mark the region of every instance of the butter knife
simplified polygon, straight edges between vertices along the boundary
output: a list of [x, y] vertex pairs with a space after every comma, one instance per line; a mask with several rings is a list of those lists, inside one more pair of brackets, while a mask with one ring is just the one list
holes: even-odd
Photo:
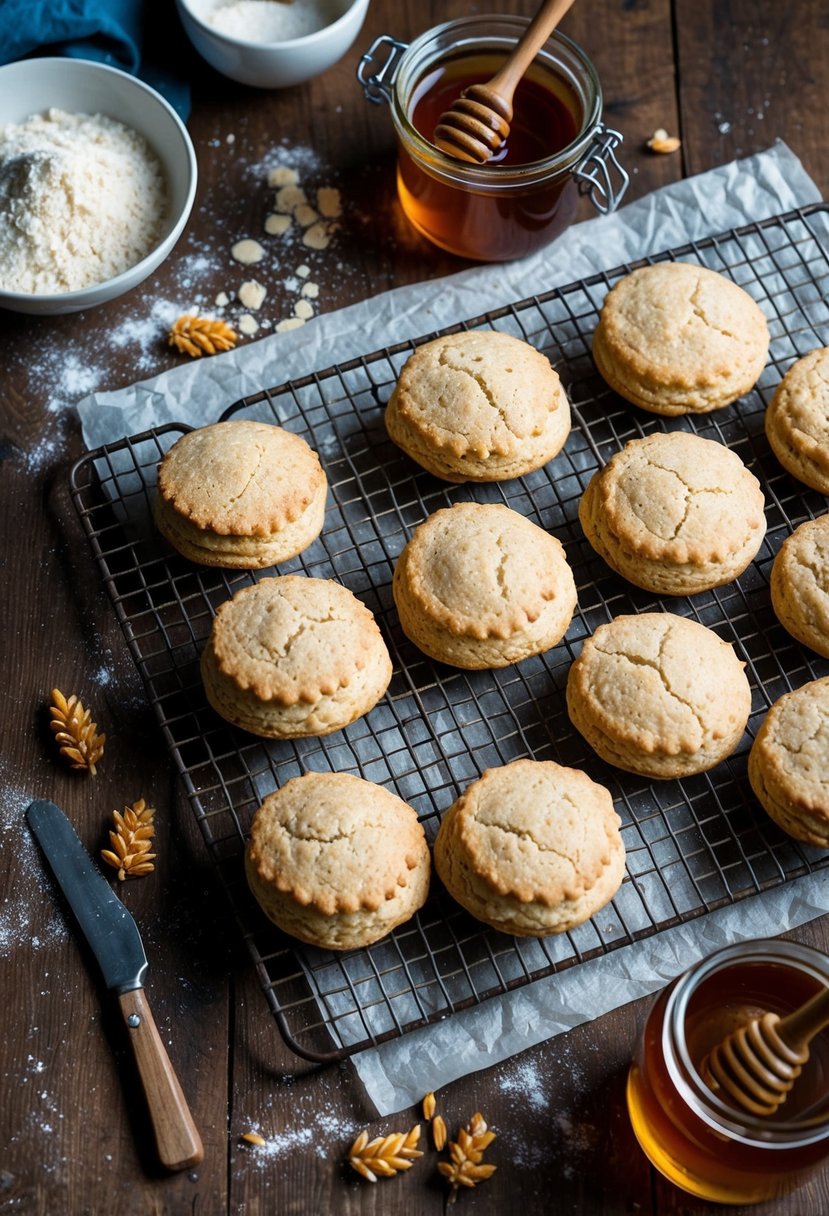
[[99, 964], [107, 987], [115, 993], [123, 1017], [148, 1106], [160, 1161], [170, 1171], [183, 1170], [203, 1160], [203, 1144], [151, 1013], [142, 985], [148, 964], [136, 922], [97, 869], [65, 814], [49, 800], [32, 801], [26, 812], [27, 820], [73, 913], [79, 927]]

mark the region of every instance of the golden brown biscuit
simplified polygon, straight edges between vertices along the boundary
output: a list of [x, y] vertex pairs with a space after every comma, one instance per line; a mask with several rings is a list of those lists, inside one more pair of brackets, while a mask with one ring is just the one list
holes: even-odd
[[593, 354], [598, 370], [607, 383], [624, 398], [651, 412], [667, 415], [702, 413], [726, 406], [751, 389], [764, 369], [770, 339], [765, 316], [749, 294], [726, 277], [697, 265], [667, 262], [638, 269], [619, 281], [605, 298], [593, 342]]
[[267, 797], [255, 815], [246, 852], [246, 872], [251, 891], [268, 917], [286, 932], [304, 942], [327, 949], [346, 950], [371, 944], [411, 917], [427, 898], [430, 875], [430, 857], [425, 835], [413, 809], [386, 789], [349, 774], [311, 772], [288, 781], [282, 788]]
[[386, 409], [385, 420], [390, 438], [427, 471], [450, 482], [506, 480], [542, 467], [562, 449], [570, 430], [570, 407], [558, 376], [546, 357], [529, 344], [504, 333], [475, 331], [438, 338], [419, 347], [406, 362]]
[[317, 455], [301, 437], [274, 425], [246, 420], [232, 420], [199, 428], [183, 435], [165, 455], [160, 464], [154, 511], [158, 531], [184, 556], [200, 564], [228, 568], [259, 569], [284, 561], [302, 551], [320, 534], [325, 512], [326, 480]]
[[207, 700], [225, 720], [262, 737], [287, 738], [323, 735], [342, 728], [369, 711], [386, 691], [392, 672], [391, 660], [371, 611], [343, 586], [330, 580], [291, 575], [267, 579], [241, 590], [218, 608], [200, 664]]
[[572, 722], [602, 759], [623, 769], [655, 778], [676, 778], [704, 771], [731, 754], [740, 742], [751, 708], [751, 692], [743, 667], [732, 647], [703, 625], [667, 612], [619, 616], [588, 637], [567, 678], [567, 706]]
[[584, 922], [611, 899], [625, 874], [625, 852], [619, 831], [620, 822], [609, 791], [579, 771], [550, 762], [524, 759], [487, 771], [469, 787], [444, 816], [434, 845], [435, 868], [452, 896], [478, 919], [503, 932], [523, 936], [540, 936], [567, 931]]
[[829, 848], [829, 676], [809, 683], [781, 697], [769, 710], [751, 749], [748, 772], [752, 788], [768, 814], [791, 836], [821, 848]]
[[815, 350], [797, 361], [784, 376], [765, 415], [765, 429], [770, 444], [777, 458], [786, 470], [800, 481], [824, 494], [829, 494], [829, 346]]
[[742, 573], [756, 554], [765, 535], [764, 496], [759, 483], [736, 454], [723, 445], [686, 432], [657, 433], [630, 442], [592, 478], [580, 502], [579, 517], [590, 544], [615, 571], [638, 586], [661, 594], [690, 595], [730, 582]]
[[559, 642], [569, 626], [576, 604], [576, 587], [560, 541], [506, 506], [461, 503], [434, 513], [416, 529], [396, 564], [392, 590], [404, 632], [423, 651], [439, 661], [470, 669], [503, 667], [550, 648]]
[[771, 572], [770, 585], [772, 604], [779, 620], [791, 635], [825, 657], [829, 657], [829, 514], [803, 523], [785, 540], [776, 557]]

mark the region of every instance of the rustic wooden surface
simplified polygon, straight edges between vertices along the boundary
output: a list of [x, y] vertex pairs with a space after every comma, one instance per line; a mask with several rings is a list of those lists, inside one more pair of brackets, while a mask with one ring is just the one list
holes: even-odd
[[[365, 105], [353, 77], [358, 55], [380, 31], [404, 38], [474, 7], [470, 4], [375, 0], [357, 44], [336, 68], [307, 86], [281, 93], [257, 93], [222, 81], [181, 51], [195, 84], [191, 131], [199, 154], [200, 191], [186, 237], [148, 286], [86, 315], [42, 321], [3, 314], [0, 515], [3, 566], [0, 683], [4, 690], [0, 809], [2, 900], [0, 907], [0, 1070], [4, 1094], [0, 1119], [0, 1212], [35, 1214], [245, 1213], [438, 1213], [444, 1209], [445, 1190], [424, 1163], [404, 1179], [370, 1186], [347, 1174], [341, 1157], [356, 1129], [369, 1124], [373, 1134], [407, 1124], [416, 1112], [376, 1122], [348, 1066], [318, 1070], [299, 1064], [282, 1044], [244, 955], [72, 510], [66, 470], [83, 449], [71, 406], [92, 387], [119, 387], [177, 362], [151, 325], [153, 299], [186, 305], [228, 287], [230, 240], [259, 231], [263, 203], [249, 170], [277, 145], [316, 151], [316, 184], [339, 184], [349, 207], [333, 256], [316, 272], [322, 312], [395, 286], [456, 271], [462, 265], [408, 233], [394, 201], [393, 142], [387, 112]], [[592, 0], [583, 0], [562, 25], [593, 57], [604, 85], [607, 115], [626, 135], [624, 159], [633, 174], [630, 197], [785, 139], [826, 194], [829, 187], [829, 152], [824, 129], [829, 63], [823, 0]], [[624, 1073], [648, 1004], [640, 1001], [501, 1065], [452, 1085], [439, 1098], [453, 1126], [479, 1108], [498, 1129], [495, 1178], [461, 1200], [468, 1212], [712, 1213], [651, 1171], [632, 1138], [623, 1103]], [[139, 921], [151, 963], [148, 987], [156, 1019], [205, 1141], [205, 1162], [189, 1173], [165, 1177], [156, 1165], [138, 1083], [116, 1011], [96, 983], [93, 961], [71, 933], [21, 817], [32, 797], [51, 797], [69, 812], [90, 848], [99, 848], [106, 814], [140, 795], [159, 807], [158, 872], [128, 885], [125, 899]], [[51, 686], [81, 693], [110, 737], [97, 779], [77, 778], [54, 763], [44, 709]], [[765, 1216], [823, 1216], [829, 1209], [828, 1167], [790, 1199], [756, 1209]], [[681, 153], [660, 159], [643, 150], [643, 140], [659, 125], [682, 136]], [[275, 1140], [274, 1152], [252, 1152], [238, 1137], [253, 1126]], [[829, 951], [829, 927], [824, 919], [793, 935]], [[274, 317], [294, 298], [277, 277], [269, 284]], [[533, 0], [501, 0], [498, 9], [530, 13]]]

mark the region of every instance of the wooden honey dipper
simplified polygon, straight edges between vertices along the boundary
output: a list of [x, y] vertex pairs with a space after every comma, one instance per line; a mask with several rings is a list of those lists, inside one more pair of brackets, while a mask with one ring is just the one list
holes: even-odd
[[829, 1022], [829, 988], [825, 988], [802, 1006], [782, 1019], [769, 1011], [740, 1028], [711, 1050], [701, 1065], [700, 1074], [713, 1092], [721, 1091], [726, 1100], [753, 1115], [772, 1115], [786, 1099], [809, 1056], [808, 1044]]
[[575, 0], [544, 0], [507, 61], [487, 83], [469, 85], [451, 108], [442, 115], [434, 133], [434, 143], [440, 150], [457, 159], [483, 165], [500, 148], [508, 136], [513, 112], [512, 102], [515, 89], [540, 48]]

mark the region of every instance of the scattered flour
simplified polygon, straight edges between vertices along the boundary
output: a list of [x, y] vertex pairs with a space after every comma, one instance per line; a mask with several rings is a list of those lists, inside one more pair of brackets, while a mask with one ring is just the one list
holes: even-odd
[[[68, 936], [66, 925], [55, 900], [55, 896], [33, 837], [26, 824], [25, 810], [37, 794], [28, 794], [10, 787], [5, 779], [0, 784], [0, 847], [17, 858], [10, 880], [0, 900], [0, 958], [8, 958], [16, 948], [28, 951], [40, 949]], [[38, 924], [38, 934], [34, 934], [34, 925]]]
[[43, 294], [77, 290], [109, 279], [128, 269], [148, 254], [160, 238], [167, 207], [166, 188], [160, 164], [144, 139], [126, 126], [102, 115], [70, 114], [55, 108], [0, 128], [0, 287], [8, 291]]
[[153, 352], [157, 351], [159, 342], [176, 319], [189, 308], [173, 300], [155, 299], [144, 310], [138, 309], [136, 314], [115, 327], [109, 334], [109, 341], [117, 349], [136, 348], [139, 355], [137, 366], [142, 370], [157, 365], [157, 359], [153, 357]]
[[304, 1095], [296, 1099], [294, 1104], [283, 1106], [280, 1102], [278, 1121], [283, 1122], [286, 1108], [292, 1111], [293, 1126], [282, 1128], [276, 1133], [267, 1121], [256, 1120], [243, 1128], [244, 1132], [253, 1131], [264, 1139], [266, 1144], [259, 1146], [240, 1146], [239, 1160], [264, 1164], [302, 1148], [313, 1148], [317, 1156], [341, 1158], [345, 1154], [359, 1128], [353, 1123], [344, 1119], [327, 1103], [320, 1108], [320, 1094], [315, 1091], [306, 1091]]
[[532, 1110], [539, 1112], [546, 1110], [550, 1102], [543, 1086], [543, 1080], [537, 1064], [531, 1060], [519, 1058], [514, 1065], [508, 1068], [499, 1080], [499, 1087], [502, 1093], [519, 1098], [522, 1105], [529, 1105]]
[[340, 14], [340, 8], [331, 0], [297, 0], [292, 4], [279, 3], [272, 0], [189, 0], [189, 6], [197, 16], [228, 36], [250, 42], [277, 42], [290, 41], [318, 31], [334, 21]]

